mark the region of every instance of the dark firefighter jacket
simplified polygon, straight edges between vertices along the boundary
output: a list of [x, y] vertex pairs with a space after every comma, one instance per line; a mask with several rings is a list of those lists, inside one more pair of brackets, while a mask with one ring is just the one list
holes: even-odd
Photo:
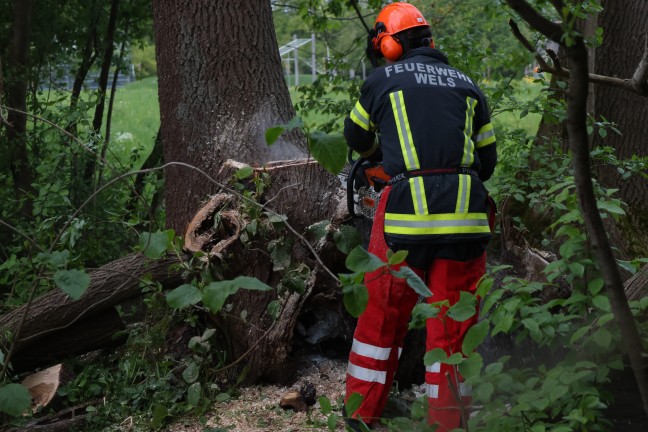
[[385, 172], [393, 177], [404, 172], [405, 178], [392, 184], [385, 216], [385, 235], [396, 243], [439, 243], [487, 241], [490, 237], [487, 191], [482, 183], [490, 177], [495, 167], [497, 157], [494, 132], [484, 95], [470, 78], [460, 71], [449, 66], [446, 56], [438, 50], [425, 47], [409, 51], [399, 62], [378, 68], [371, 73], [363, 85], [359, 100], [345, 121], [344, 135], [349, 146], [366, 158], [381, 154]]

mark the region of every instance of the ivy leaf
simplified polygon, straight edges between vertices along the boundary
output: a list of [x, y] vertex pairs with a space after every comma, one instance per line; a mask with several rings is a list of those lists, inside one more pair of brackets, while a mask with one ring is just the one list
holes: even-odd
[[376, 256], [370, 253], [360, 246], [356, 246], [348, 255], [345, 262], [348, 269], [355, 272], [371, 272], [376, 270], [381, 267], [385, 266], [386, 264]]
[[188, 388], [187, 393], [187, 401], [189, 405], [193, 406], [197, 406], [200, 400], [201, 394], [201, 383], [199, 382], [195, 382]]
[[158, 259], [163, 256], [167, 249], [169, 249], [172, 245], [175, 234], [174, 230], [167, 230], [154, 233], [146, 232], [141, 233], [139, 239], [139, 246], [145, 256], [152, 259]]
[[333, 237], [336, 245], [339, 250], [347, 255], [354, 248], [360, 245], [362, 241], [360, 234], [357, 229], [347, 225], [343, 225], [339, 230], [335, 231]]
[[182, 373], [182, 376], [185, 382], [189, 384], [193, 383], [197, 381], [199, 375], [200, 369], [199, 365], [192, 361], [187, 366]]
[[478, 323], [470, 328], [465, 335], [464, 340], [462, 346], [462, 352], [466, 355], [471, 354], [483, 341], [488, 333], [489, 329], [489, 324], [488, 320], [483, 320]]
[[473, 295], [467, 292], [461, 292], [459, 301], [452, 306], [446, 313], [452, 319], [459, 322], [463, 322], [469, 319], [475, 315], [476, 311], [476, 301]]
[[347, 162], [347, 146], [346, 141], [341, 134], [327, 134], [319, 131], [315, 131], [309, 134], [309, 148], [314, 158], [328, 171], [334, 175], [339, 173]]
[[167, 304], [172, 308], [178, 309], [198, 303], [202, 298], [202, 294], [200, 290], [194, 286], [189, 284], [184, 284], [171, 291], [166, 295]]
[[494, 385], [489, 382], [484, 382], [477, 385], [473, 392], [473, 394], [477, 400], [485, 402], [491, 402], [491, 397], [494, 391]]
[[85, 292], [89, 286], [90, 282], [90, 276], [85, 271], [76, 269], [70, 270], [59, 270], [54, 274], [53, 279], [56, 285], [73, 299], [76, 300], [80, 298]]
[[27, 388], [19, 384], [12, 383], [0, 388], [0, 411], [15, 417], [22, 415], [29, 407], [31, 403], [31, 396]]
[[330, 224], [330, 220], [325, 220], [318, 222], [311, 225], [306, 228], [306, 231], [312, 234], [314, 238], [313, 240], [316, 242], [325, 237], [328, 231], [327, 228]]
[[431, 291], [429, 289], [422, 280], [411, 268], [407, 267], [401, 267], [401, 269], [397, 271], [390, 271], [395, 277], [405, 279], [409, 286], [419, 295], [424, 297], [428, 297], [432, 295]]
[[347, 310], [352, 316], [357, 318], [366, 308], [368, 301], [368, 292], [366, 287], [361, 284], [345, 285], [342, 291], [344, 295], [343, 298], [343, 302]]
[[239, 288], [251, 290], [262, 291], [268, 291], [273, 288], [266, 284], [255, 278], [246, 276], [240, 276], [231, 281], [231, 282]]

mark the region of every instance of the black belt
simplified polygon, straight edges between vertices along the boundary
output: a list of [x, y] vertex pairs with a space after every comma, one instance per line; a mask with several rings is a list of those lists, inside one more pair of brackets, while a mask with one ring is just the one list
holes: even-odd
[[469, 168], [462, 167], [458, 168], [443, 168], [437, 169], [415, 170], [400, 173], [393, 177], [389, 180], [388, 185], [391, 185], [402, 180], [418, 176], [431, 176], [435, 175], [458, 174], [466, 174], [476, 176], [478, 176], [478, 172], [476, 170]]

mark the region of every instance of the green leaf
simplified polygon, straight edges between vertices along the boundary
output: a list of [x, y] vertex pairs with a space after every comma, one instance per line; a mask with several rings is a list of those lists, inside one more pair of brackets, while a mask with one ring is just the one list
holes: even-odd
[[489, 382], [484, 382], [476, 386], [473, 391], [473, 394], [477, 400], [485, 402], [491, 402], [491, 397], [494, 391], [494, 385]]
[[599, 277], [588, 282], [588, 291], [589, 291], [591, 295], [597, 295], [601, 290], [604, 286], [604, 282], [603, 278]]
[[436, 363], [442, 362], [446, 361], [448, 357], [445, 351], [441, 348], [435, 348], [427, 352], [424, 356], [424, 363], [426, 366], [430, 366]]
[[463, 322], [473, 317], [476, 313], [476, 301], [475, 297], [471, 294], [467, 292], [461, 292], [459, 301], [452, 306], [445, 314], [454, 320], [459, 322]]
[[361, 404], [363, 399], [362, 395], [358, 393], [352, 393], [346, 400], [345, 404], [346, 416], [350, 417], [357, 411]]
[[157, 259], [163, 256], [167, 249], [171, 248], [175, 234], [174, 230], [167, 230], [165, 231], [152, 233], [146, 232], [141, 233], [139, 239], [139, 247], [144, 255], [152, 259]]
[[281, 310], [281, 306], [279, 302], [275, 300], [268, 304], [267, 310], [271, 317], [275, 320], [277, 319]]
[[346, 141], [341, 134], [327, 134], [318, 131], [314, 131], [309, 136], [309, 144], [310, 150], [313, 156], [326, 170], [335, 175], [339, 173], [345, 165], [347, 161], [347, 146]]
[[205, 289], [202, 295], [202, 302], [212, 313], [216, 313], [220, 311], [229, 295], [235, 294], [241, 288], [250, 290], [265, 291], [271, 290], [273, 288], [255, 278], [244, 276], [240, 276], [230, 281], [219, 281], [210, 283]]
[[347, 285], [343, 287], [343, 302], [347, 310], [352, 316], [357, 318], [366, 308], [369, 296], [367, 289], [363, 284], [354, 284], [352, 285]]
[[215, 401], [219, 403], [221, 403], [231, 399], [231, 395], [228, 393], [220, 393], [215, 397]]
[[164, 423], [165, 418], [168, 416], [168, 410], [165, 406], [160, 404], [156, 404], [153, 409], [153, 413], [151, 422], [151, 426], [153, 429], [157, 429], [161, 427]]
[[178, 309], [198, 303], [202, 298], [202, 294], [200, 290], [194, 286], [189, 284], [184, 284], [171, 291], [166, 295], [167, 304], [172, 308]]
[[27, 388], [19, 384], [11, 383], [0, 388], [0, 412], [3, 412], [9, 415], [17, 417], [25, 413], [30, 406], [31, 402], [31, 396]]
[[204, 290], [202, 297], [203, 304], [214, 314], [219, 312], [222, 308], [228, 296], [237, 292], [238, 288], [229, 281], [211, 282]]
[[265, 140], [268, 146], [274, 144], [281, 134], [286, 130], [286, 126], [275, 126], [270, 128], [266, 129], [265, 134]]
[[335, 243], [338, 249], [345, 254], [349, 254], [350, 251], [361, 244], [362, 242], [361, 236], [357, 229], [347, 225], [343, 225], [339, 230], [335, 231], [333, 235]]
[[[324, 220], [319, 222], [318, 222], [311, 225], [306, 228], [306, 231], [312, 234], [315, 242], [316, 242], [323, 238], [327, 235], [328, 230], [328, 226], [332, 223], [328, 220]], [[348, 252], [343, 252], [346, 253]]]
[[182, 376], [186, 383], [190, 384], [196, 382], [199, 376], [200, 371], [200, 367], [196, 362], [191, 361], [187, 366], [182, 373]]
[[464, 340], [462, 346], [462, 351], [465, 355], [469, 355], [471, 353], [476, 349], [478, 345], [482, 343], [488, 333], [489, 329], [489, 324], [488, 320], [483, 320], [478, 323], [470, 328], [465, 335]]
[[612, 337], [611, 333], [607, 330], [603, 329], [599, 329], [593, 336], [593, 340], [600, 346], [603, 348], [609, 348], [612, 341]]
[[70, 270], [59, 270], [54, 274], [53, 279], [56, 285], [73, 299], [76, 300], [80, 298], [85, 292], [89, 286], [90, 282], [90, 276], [85, 271], [76, 269]]
[[368, 252], [360, 246], [356, 246], [348, 255], [345, 263], [348, 269], [354, 272], [371, 272], [377, 270], [377, 269], [386, 265], [387, 264], [374, 255]]
[[409, 325], [409, 329], [420, 328], [424, 328], [428, 318], [433, 318], [437, 316], [439, 312], [439, 308], [434, 305], [429, 304], [425, 303], [419, 303], [413, 308]]
[[483, 359], [481, 355], [476, 352], [472, 352], [468, 357], [463, 359], [463, 361], [459, 364], [458, 369], [460, 373], [463, 377], [467, 379], [479, 376], [480, 371], [483, 366]]
[[320, 405], [322, 413], [326, 415], [332, 412], [332, 405], [328, 397], [324, 396], [319, 396], [318, 401]]
[[592, 299], [592, 303], [599, 309], [605, 312], [610, 312], [611, 310], [611, 306], [608, 297], [604, 295], [597, 295]]
[[494, 283], [494, 278], [490, 277], [482, 277], [479, 282], [477, 288], [477, 290], [475, 295], [481, 298], [484, 298], [490, 291]]
[[266, 284], [255, 278], [251, 277], [244, 276], [240, 276], [231, 281], [231, 282], [239, 288], [250, 290], [265, 291], [269, 291], [273, 288]]
[[391, 251], [388, 251], [388, 264], [391, 265], [396, 265], [400, 264], [404, 262], [408, 254], [408, 250], [401, 250], [394, 253], [391, 253]]
[[236, 179], [240, 180], [248, 178], [252, 175], [254, 171], [252, 167], [246, 165], [235, 172], [235, 175]]
[[327, 426], [329, 431], [335, 431], [338, 419], [338, 415], [334, 413], [332, 413], [328, 416], [327, 421]]
[[199, 404], [201, 396], [201, 382], [194, 382], [187, 390], [187, 400], [188, 404], [192, 406], [196, 406]]
[[409, 267], [401, 267], [401, 270], [395, 271], [391, 270], [392, 275], [398, 278], [406, 279], [408, 285], [419, 295], [424, 297], [428, 297], [432, 295], [429, 289], [419, 276]]

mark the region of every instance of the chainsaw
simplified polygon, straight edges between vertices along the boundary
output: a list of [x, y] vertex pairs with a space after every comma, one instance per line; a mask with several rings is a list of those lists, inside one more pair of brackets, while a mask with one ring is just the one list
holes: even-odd
[[388, 185], [390, 178], [385, 172], [381, 162], [373, 162], [361, 157], [355, 160], [353, 158], [353, 151], [350, 149], [348, 157], [351, 169], [347, 177], [347, 183], [346, 187], [347, 195], [347, 206], [349, 214], [353, 217], [361, 216], [373, 220], [383, 188]]

